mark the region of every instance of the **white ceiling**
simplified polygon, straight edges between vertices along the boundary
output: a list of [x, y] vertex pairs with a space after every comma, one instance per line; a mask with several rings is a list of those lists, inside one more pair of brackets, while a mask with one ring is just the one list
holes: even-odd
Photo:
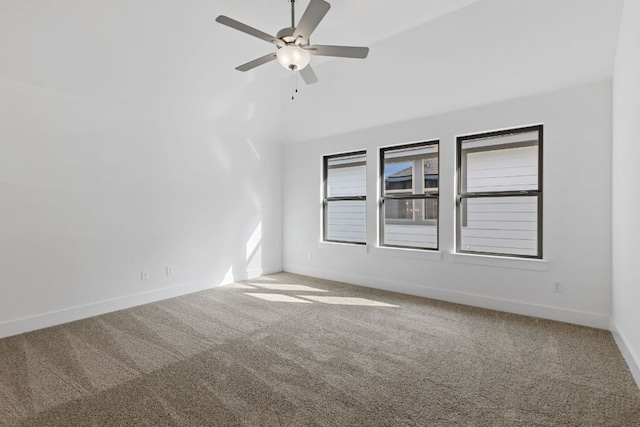
[[[273, 34], [290, 23], [289, 0], [32, 0], [28, 1], [0, 0], [0, 76], [78, 94], [116, 99], [137, 104], [153, 104], [167, 97], [173, 100], [181, 93], [227, 86], [234, 81], [245, 82], [234, 67], [269, 52], [274, 46], [213, 22], [217, 15], [224, 14]], [[400, 9], [395, 2], [352, 0], [336, 1], [314, 36], [324, 44], [361, 44], [366, 45], [468, 4], [476, 0], [434, 0], [406, 1]], [[264, 67], [257, 76], [269, 84], [283, 72], [275, 67]], [[297, 9], [298, 19], [308, 4], [308, 0], [300, 0]]]
[[[622, 6], [621, 0], [480, 0], [395, 35], [373, 43], [369, 56], [365, 61], [351, 60], [334, 60], [313, 68], [321, 81], [316, 85], [305, 86], [295, 101], [284, 103], [284, 142], [299, 142], [472, 107], [586, 84], [611, 78], [616, 51]], [[282, 97], [288, 92], [285, 87]]]
[[[147, 108], [175, 106], [198, 108], [198, 102], [218, 97], [228, 98], [251, 83], [268, 86], [280, 84], [289, 75], [274, 62], [247, 73], [236, 72], [233, 67], [270, 52], [272, 45], [213, 22], [217, 15], [224, 14], [272, 34], [289, 24], [289, 1], [283, 0], [0, 0], [0, 77], [71, 93]], [[534, 67], [539, 65], [538, 56], [546, 60], [564, 55], [581, 62], [593, 51], [598, 59], [584, 61], [585, 67], [611, 73], [621, 4], [620, 0], [410, 0], [400, 1], [362, 0], [333, 0], [331, 9], [312, 37], [314, 42], [322, 44], [364, 45], [372, 48], [370, 65], [377, 66], [387, 57], [392, 61], [425, 53], [434, 55], [441, 73], [459, 72], [461, 50], [476, 60], [479, 54], [464, 49], [465, 44], [476, 48], [478, 39], [492, 55], [491, 67], [500, 68], [500, 62], [521, 61]], [[323, 58], [313, 58], [321, 81], [313, 90], [331, 92], [332, 82], [322, 77]], [[480, 26], [464, 27], [473, 18], [489, 26], [485, 35], [472, 33]], [[573, 74], [574, 70], [568, 60], [558, 62], [557, 75]], [[525, 53], [508, 32], [513, 30], [515, 21], [519, 40], [528, 35]], [[297, 9], [299, 18], [308, 4], [308, 0], [300, 0]], [[403, 39], [401, 34], [431, 38], [427, 40]], [[353, 60], [342, 60], [349, 67]], [[392, 47], [384, 41], [394, 40]], [[581, 45], [581, 38], [590, 45]]]

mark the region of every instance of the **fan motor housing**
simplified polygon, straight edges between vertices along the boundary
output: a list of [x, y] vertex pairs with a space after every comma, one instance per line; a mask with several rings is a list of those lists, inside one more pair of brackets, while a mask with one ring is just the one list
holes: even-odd
[[291, 27], [281, 29], [277, 34], [276, 37], [281, 40], [288, 44], [288, 43], [292, 43], [296, 40], [293, 36], [294, 32], [295, 32], [295, 28]]

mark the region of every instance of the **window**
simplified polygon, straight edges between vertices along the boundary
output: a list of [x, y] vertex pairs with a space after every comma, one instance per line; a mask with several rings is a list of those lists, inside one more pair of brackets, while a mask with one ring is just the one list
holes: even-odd
[[366, 243], [366, 151], [326, 156], [323, 160], [323, 169], [324, 173], [323, 180], [324, 189], [323, 212], [323, 241], [362, 244]]
[[380, 244], [385, 246], [433, 249], [438, 249], [438, 200], [439, 168], [438, 141], [432, 141], [405, 145], [382, 148], [380, 152], [381, 162], [381, 219]]
[[542, 154], [543, 126], [539, 125], [524, 128], [457, 137], [458, 202], [457, 207], [457, 252], [536, 258], [542, 258]]

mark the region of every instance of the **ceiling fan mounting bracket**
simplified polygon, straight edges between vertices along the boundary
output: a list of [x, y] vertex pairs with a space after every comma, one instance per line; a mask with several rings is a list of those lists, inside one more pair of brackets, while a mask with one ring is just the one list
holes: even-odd
[[289, 27], [281, 29], [277, 34], [276, 37], [284, 42], [288, 44], [292, 43], [296, 40], [295, 39], [293, 35], [295, 31], [295, 27]]
[[[293, 27], [282, 28], [277, 34], [276, 37], [287, 45], [295, 45], [300, 47], [304, 47], [309, 45], [309, 39], [304, 45], [302, 36], [294, 37], [295, 28]], [[277, 47], [282, 47], [281, 45]]]

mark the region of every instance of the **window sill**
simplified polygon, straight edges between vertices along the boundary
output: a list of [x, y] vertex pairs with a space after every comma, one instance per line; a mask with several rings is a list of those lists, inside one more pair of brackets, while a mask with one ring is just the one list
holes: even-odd
[[388, 256], [393, 256], [405, 258], [410, 258], [424, 260], [433, 260], [438, 261], [442, 260], [442, 252], [435, 250], [430, 250], [414, 249], [404, 248], [386, 247], [376, 246], [373, 250], [375, 254], [378, 254]]
[[322, 241], [318, 243], [318, 248], [321, 249], [334, 250], [346, 252], [364, 253], [368, 253], [367, 246], [368, 245], [360, 244], [341, 243], [335, 242], [326, 242]]
[[548, 261], [537, 259], [531, 259], [485, 255], [451, 253], [451, 256], [454, 263], [461, 263], [485, 266], [509, 268], [518, 269], [540, 271], [548, 271]]

